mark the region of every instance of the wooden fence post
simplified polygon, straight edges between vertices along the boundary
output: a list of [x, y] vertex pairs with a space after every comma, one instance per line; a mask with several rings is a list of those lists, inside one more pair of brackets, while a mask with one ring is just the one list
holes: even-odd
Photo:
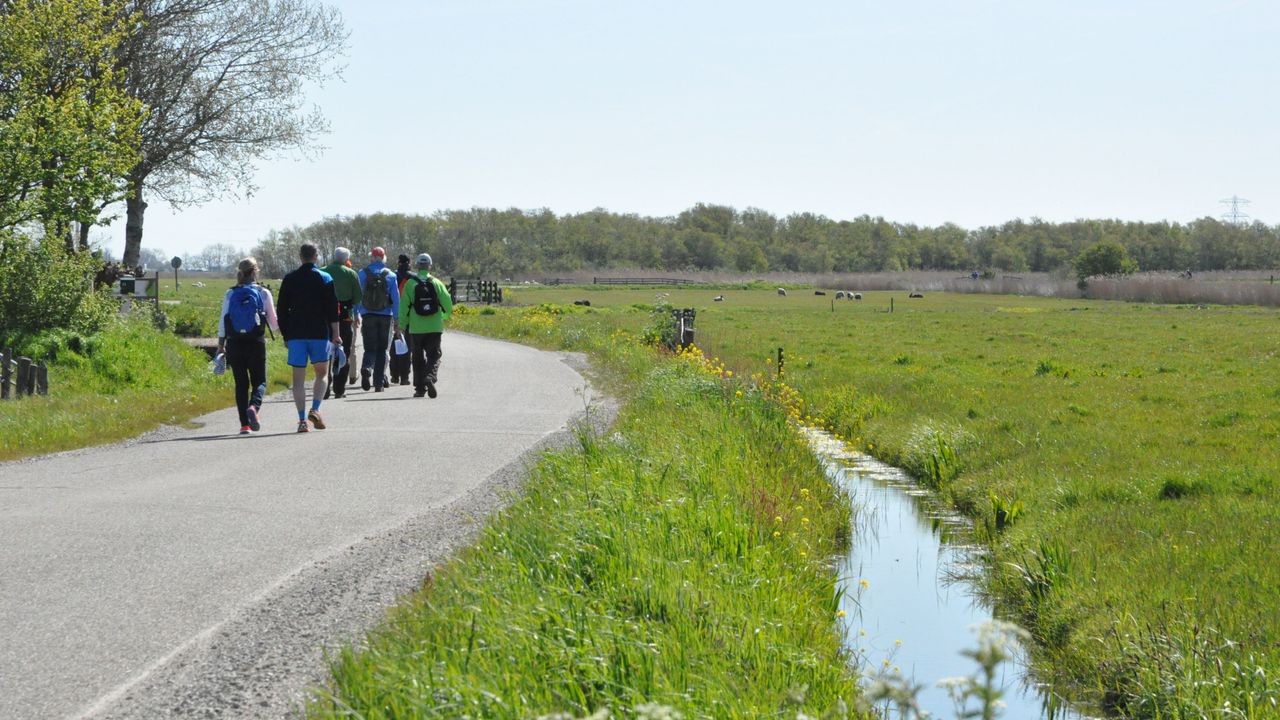
[[42, 363], [35, 367], [35, 391], [37, 395], [44, 396], [48, 396], [48, 369], [46, 365]]
[[778, 348], [777, 369], [777, 375], [780, 380], [783, 376], [784, 372], [784, 365], [785, 359], [783, 346]]
[[10, 396], [10, 387], [12, 371], [11, 366], [11, 353], [7, 348], [0, 351], [0, 400], [7, 400]]
[[0, 400], [9, 400], [9, 380], [13, 380], [13, 366], [9, 364], [12, 363], [12, 352], [5, 350], [0, 350]]
[[20, 398], [27, 394], [30, 386], [29, 383], [31, 368], [31, 358], [21, 357], [17, 359], [18, 365], [15, 397]]

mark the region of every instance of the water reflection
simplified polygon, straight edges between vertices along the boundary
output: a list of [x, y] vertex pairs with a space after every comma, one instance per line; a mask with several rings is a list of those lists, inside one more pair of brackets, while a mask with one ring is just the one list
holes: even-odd
[[[935, 684], [942, 679], [975, 674], [977, 666], [961, 652], [975, 648], [977, 642], [972, 628], [993, 618], [991, 607], [979, 595], [972, 580], [981, 567], [983, 548], [975, 543], [972, 522], [950, 510], [930, 492], [915, 484], [905, 472], [855, 452], [825, 433], [809, 429], [809, 441], [831, 477], [848, 494], [855, 509], [851, 550], [836, 566], [844, 594], [842, 601], [847, 645], [857, 654], [867, 674], [897, 668], [906, 679], [923, 686], [918, 699], [922, 708], [938, 718], [954, 717], [954, 705], [946, 690]], [[1001, 717], [1012, 719], [1080, 720], [1083, 716], [1067, 707], [1043, 686], [1031, 682], [1023, 659], [1002, 666], [998, 680], [1007, 706]]]

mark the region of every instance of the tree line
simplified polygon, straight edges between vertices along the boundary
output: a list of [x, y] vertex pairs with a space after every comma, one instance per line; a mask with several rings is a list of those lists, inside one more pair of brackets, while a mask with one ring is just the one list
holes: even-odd
[[271, 231], [251, 251], [276, 277], [296, 264], [297, 245], [313, 241], [325, 252], [344, 245], [361, 259], [373, 245], [386, 247], [390, 255], [430, 252], [441, 272], [466, 276], [511, 277], [590, 269], [628, 268], [676, 271], [789, 272], [817, 273], [931, 270], [1071, 273], [1077, 258], [1094, 245], [1121, 246], [1131, 262], [1126, 268], [1148, 271], [1186, 271], [1268, 269], [1280, 267], [1280, 226], [1230, 224], [1208, 217], [1187, 223], [1084, 220], [1059, 223], [1020, 219], [969, 230], [953, 224], [922, 226], [863, 215], [850, 220], [838, 220], [807, 212], [780, 216], [755, 208], [740, 210], [724, 205], [698, 204], [673, 217], [653, 217], [599, 210], [559, 216], [547, 209], [533, 210], [478, 208], [422, 214], [379, 213], [325, 218], [312, 224]]

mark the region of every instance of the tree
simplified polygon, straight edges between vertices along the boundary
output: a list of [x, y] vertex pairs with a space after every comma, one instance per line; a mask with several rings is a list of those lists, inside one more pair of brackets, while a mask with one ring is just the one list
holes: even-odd
[[142, 158], [127, 173], [132, 190], [126, 198], [125, 265], [137, 262], [142, 243], [146, 189], [175, 206], [194, 204], [228, 194], [251, 193], [256, 161], [279, 153], [312, 149], [315, 137], [328, 128], [320, 113], [303, 108], [303, 90], [308, 83], [320, 83], [335, 74], [330, 64], [345, 47], [347, 35], [337, 10], [310, 0], [128, 0], [128, 6], [142, 21], [121, 49], [117, 64], [126, 69], [129, 94], [145, 103], [149, 111], [141, 129]]
[[1105, 240], [1093, 244], [1076, 257], [1073, 263], [1079, 281], [1084, 282], [1090, 277], [1106, 275], [1126, 275], [1138, 271], [1137, 263], [1129, 257], [1124, 247], [1117, 242]]
[[[119, 26], [123, 0], [0, 0], [0, 230], [38, 222], [48, 237], [65, 238], [69, 250], [88, 250], [88, 226], [99, 223], [102, 208], [124, 196], [126, 171], [138, 161], [138, 130], [144, 113], [140, 102], [127, 96], [111, 59], [125, 37]], [[70, 235], [73, 221], [83, 227], [78, 243]]]
[[142, 267], [152, 271], [163, 269], [169, 267], [171, 257], [166, 254], [162, 249], [156, 248], [146, 248], [141, 251], [138, 261], [133, 267]]
[[196, 257], [198, 265], [209, 271], [219, 271], [234, 268], [243, 256], [242, 252], [233, 246], [225, 243], [217, 243], [206, 246]]

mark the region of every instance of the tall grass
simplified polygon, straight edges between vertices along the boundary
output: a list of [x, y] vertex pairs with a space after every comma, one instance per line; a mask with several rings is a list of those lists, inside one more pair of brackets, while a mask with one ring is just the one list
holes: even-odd
[[[630, 398], [614, 432], [601, 440], [582, 433], [577, 447], [546, 456], [533, 472], [522, 498], [491, 523], [478, 542], [432, 576], [427, 587], [358, 649], [343, 649], [334, 659], [329, 690], [313, 702], [308, 715], [319, 718], [483, 717], [488, 718], [581, 717], [606, 709], [617, 717], [665, 716], [747, 718], [805, 713], [850, 718], [857, 695], [854, 673], [835, 630], [835, 582], [825, 562], [847, 537], [848, 506], [829, 484], [802, 440], [788, 429], [786, 412], [757, 393], [736, 391], [705, 363], [685, 360], [655, 364], [630, 334], [613, 335], [602, 349], [598, 329], [571, 342], [591, 346], [615, 373], [613, 383]], [[558, 338], [534, 312], [484, 317], [489, 330], [550, 342]]]

